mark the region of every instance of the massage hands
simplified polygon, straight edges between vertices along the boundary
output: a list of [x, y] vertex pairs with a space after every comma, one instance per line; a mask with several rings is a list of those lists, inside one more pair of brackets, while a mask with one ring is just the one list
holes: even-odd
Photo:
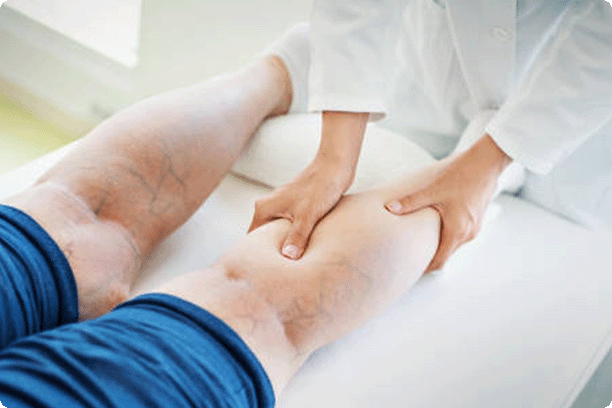
[[284, 218], [293, 223], [281, 247], [281, 253], [287, 258], [298, 259], [303, 255], [313, 230], [316, 225], [325, 215], [331, 211], [351, 184], [353, 180], [368, 117], [368, 113], [332, 112], [323, 112], [321, 144], [314, 160], [294, 181], [276, 190], [266, 197], [256, 202], [254, 215], [249, 232], [274, 219]]
[[[320, 148], [313, 162], [292, 182], [276, 190], [272, 194], [256, 203], [254, 216], [249, 232], [272, 220], [280, 218], [288, 219], [292, 224], [281, 248], [282, 255], [292, 259], [298, 259], [303, 255], [314, 227], [326, 214], [332, 210], [352, 182], [367, 120], [367, 114], [339, 112], [324, 112]], [[413, 193], [388, 202], [385, 206], [392, 214], [404, 215], [430, 206], [439, 212], [442, 222], [439, 246], [426, 272], [440, 269], [458, 248], [475, 237], [480, 230], [483, 217], [497, 185], [500, 174], [512, 161], [495, 143], [490, 136], [485, 135], [468, 150], [436, 164], [430, 180]]]
[[439, 171], [435, 173], [429, 182], [417, 191], [404, 197], [400, 197], [386, 204], [386, 208], [391, 212], [398, 215], [404, 215], [426, 207], [431, 207], [438, 211], [442, 220], [439, 247], [425, 273], [442, 268], [447, 260], [460, 246], [474, 238], [480, 230], [483, 217], [487, 207], [496, 188], [499, 175], [512, 161], [495, 143], [489, 135], [485, 135], [468, 150], [454, 157], [448, 158]]

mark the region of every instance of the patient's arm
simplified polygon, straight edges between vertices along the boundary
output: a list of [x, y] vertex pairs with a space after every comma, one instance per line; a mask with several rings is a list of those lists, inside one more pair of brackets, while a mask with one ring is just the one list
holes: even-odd
[[280, 253], [279, 248], [290, 224], [285, 220], [278, 220], [262, 226], [242, 239], [210, 269], [176, 278], [162, 287], [161, 291], [179, 296], [204, 308], [229, 324], [248, 344], [263, 364], [278, 393], [296, 370], [314, 350], [347, 334], [378, 313], [417, 281], [434, 255], [438, 242], [440, 222], [437, 211], [428, 208], [399, 218], [385, 210], [384, 205], [391, 197], [411, 189], [429, 172], [436, 169], [431, 168], [401, 183], [382, 189], [345, 197], [338, 205], [316, 228], [308, 252], [298, 261], [287, 260]]

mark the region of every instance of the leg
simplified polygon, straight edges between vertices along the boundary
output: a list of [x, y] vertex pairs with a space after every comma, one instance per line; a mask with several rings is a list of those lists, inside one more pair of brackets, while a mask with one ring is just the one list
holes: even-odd
[[120, 306], [112, 312], [96, 320], [62, 327], [24, 339], [0, 353], [0, 399], [10, 407], [45, 406], [193, 406], [272, 407], [275, 396], [312, 351], [347, 334], [384, 308], [418, 279], [436, 250], [440, 219], [434, 210], [428, 209], [403, 217], [393, 216], [382, 207], [389, 198], [419, 182], [418, 176], [407, 182], [379, 190], [347, 197], [318, 227], [305, 257], [298, 261], [289, 261], [278, 253], [288, 223], [282, 220], [265, 225], [247, 236], [209, 269], [175, 278], [158, 290], [163, 293], [141, 296]]
[[152, 98], [129, 108], [99, 126], [80, 142], [71, 154], [47, 173], [33, 187], [5, 202], [29, 214], [46, 230], [67, 257], [78, 287], [80, 319], [99, 316], [127, 298], [131, 285], [141, 265], [155, 246], [165, 237], [188, 219], [224, 176], [248, 139], [266, 117], [286, 112], [291, 100], [291, 92], [286, 71], [277, 57], [266, 57], [237, 72], [212, 79], [201, 84]]
[[437, 248], [440, 222], [436, 210], [427, 209], [402, 217], [393, 216], [384, 209], [384, 203], [393, 196], [410, 190], [427, 178], [427, 174], [445, 163], [439, 163], [399, 184], [378, 190], [346, 197], [316, 228], [307, 253], [298, 261], [288, 260], [280, 255], [279, 248], [289, 226], [284, 219], [270, 223], [249, 234], [208, 270], [185, 275], [167, 283], [159, 290], [192, 302], [215, 315], [232, 327], [251, 348], [266, 370], [277, 392], [314, 350], [347, 334], [379, 312], [414, 284], [424, 271]]

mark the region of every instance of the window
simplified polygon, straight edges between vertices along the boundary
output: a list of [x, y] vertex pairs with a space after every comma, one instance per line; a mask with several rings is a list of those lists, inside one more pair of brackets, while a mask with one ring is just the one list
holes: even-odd
[[43, 25], [48, 27], [81, 44], [100, 53], [105, 56], [130, 68], [135, 66], [138, 61], [138, 49], [141, 7], [141, 0], [7, 0], [2, 7], [8, 7]]

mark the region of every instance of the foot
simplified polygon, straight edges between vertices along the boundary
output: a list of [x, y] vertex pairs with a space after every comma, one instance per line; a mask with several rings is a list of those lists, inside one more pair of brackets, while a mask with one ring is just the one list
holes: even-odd
[[275, 107], [272, 110], [269, 117], [283, 115], [288, 113], [292, 104], [293, 96], [292, 86], [289, 72], [285, 64], [280, 57], [274, 55], [270, 55], [264, 58], [265, 63], [273, 73], [275, 80], [274, 82], [278, 85], [278, 89], [279, 100]]
[[275, 56], [282, 61], [283, 69], [287, 72], [291, 87], [292, 93], [292, 97], [288, 111], [288, 113], [303, 113], [307, 111], [308, 106], [308, 76], [310, 65], [310, 51], [309, 24], [305, 23], [300, 23], [291, 28], [283, 34], [264, 51], [261, 55], [268, 56]]

